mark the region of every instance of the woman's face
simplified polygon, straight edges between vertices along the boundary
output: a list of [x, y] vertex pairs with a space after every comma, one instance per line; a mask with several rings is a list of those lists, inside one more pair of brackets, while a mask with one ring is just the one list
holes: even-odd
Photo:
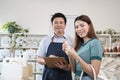
[[66, 25], [64, 19], [60, 17], [56, 17], [53, 21], [53, 24], [52, 25], [54, 29], [54, 31], [56, 34], [60, 33], [64, 33], [64, 32]]
[[75, 23], [75, 32], [78, 33], [76, 34], [82, 38], [84, 38], [88, 37], [87, 34], [88, 36], [89, 26], [86, 22], [79, 20], [78, 19]]

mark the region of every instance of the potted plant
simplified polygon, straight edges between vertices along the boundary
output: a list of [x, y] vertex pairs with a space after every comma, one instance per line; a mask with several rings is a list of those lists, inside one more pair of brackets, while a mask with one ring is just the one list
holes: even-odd
[[[13, 40], [12, 39], [13, 36], [14, 38], [15, 39], [20, 36], [25, 36], [24, 33], [28, 33], [29, 31], [27, 27], [27, 29], [23, 28], [14, 21], [15, 22], [9, 22], [5, 23], [2, 27], [3, 30], [8, 32], [10, 35], [10, 37], [12, 41], [10, 45], [10, 52], [13, 53], [14, 51], [15, 45], [16, 47], [16, 42]], [[16, 33], [20, 33], [20, 35], [18, 34], [14, 37], [15, 32]]]
[[24, 29], [20, 26], [17, 24], [15, 23], [17, 22], [8, 22], [4, 24], [2, 28], [6, 31], [7, 29], [8, 33], [12, 34], [17, 33], [28, 33], [30, 31], [28, 29]]

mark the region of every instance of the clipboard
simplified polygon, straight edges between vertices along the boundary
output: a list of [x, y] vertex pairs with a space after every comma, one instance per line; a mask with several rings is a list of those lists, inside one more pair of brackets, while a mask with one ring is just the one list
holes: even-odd
[[65, 59], [64, 57], [45, 57], [44, 59], [48, 68], [57, 68], [57, 65], [56, 67], [55, 62], [57, 62], [62, 61], [64, 65], [65, 64], [67, 67], [68, 63]]

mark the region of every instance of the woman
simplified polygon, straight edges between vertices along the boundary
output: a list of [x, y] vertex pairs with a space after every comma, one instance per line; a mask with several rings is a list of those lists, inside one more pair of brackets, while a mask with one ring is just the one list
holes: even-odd
[[73, 40], [69, 35], [65, 34], [66, 22], [67, 21], [65, 16], [63, 15], [65, 14], [60, 13], [56, 13], [52, 16], [51, 21], [54, 32], [53, 35], [50, 35], [46, 37], [41, 40], [37, 55], [37, 59], [38, 63], [45, 65], [43, 75], [42, 80], [72, 80], [71, 72], [71, 68], [70, 65], [67, 66], [65, 65], [61, 62], [59, 62], [61, 63], [57, 62], [54, 64], [58, 67], [56, 68], [49, 68], [46, 64], [45, 59], [44, 61], [44, 57], [64, 57], [69, 64], [69, 62], [68, 56], [64, 53], [66, 52], [62, 51], [62, 45], [65, 39], [66, 40], [67, 40], [70, 45], [71, 43], [71, 47], [73, 44]]
[[[98, 40], [94, 30], [93, 25], [89, 17], [85, 15], [80, 15], [82, 16], [78, 16], [75, 20], [74, 22], [75, 30], [75, 45], [74, 49], [65, 41], [63, 45], [63, 52], [64, 50], [69, 57], [71, 65], [72, 70], [75, 74], [76, 77], [81, 75], [82, 69], [84, 72], [82, 79], [83, 80], [92, 80], [93, 76], [93, 74], [92, 70], [90, 66], [90, 64], [94, 67], [96, 75], [98, 75], [100, 68], [101, 63], [102, 55], [104, 51], [102, 46], [99, 40]], [[76, 60], [75, 64], [73, 60], [74, 59]]]

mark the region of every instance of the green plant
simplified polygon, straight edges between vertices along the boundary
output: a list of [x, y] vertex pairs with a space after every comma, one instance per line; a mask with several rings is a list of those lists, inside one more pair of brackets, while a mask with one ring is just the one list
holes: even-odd
[[7, 32], [11, 34], [18, 33], [28, 33], [30, 31], [27, 29], [25, 29], [20, 26], [17, 24], [15, 23], [17, 22], [8, 22], [4, 24], [2, 28], [3, 28], [4, 31], [9, 31]]
[[105, 31], [105, 32], [111, 35], [118, 33], [113, 29], [109, 28], [106, 30]]
[[[15, 33], [19, 33], [21, 34], [16, 34], [15, 40], [16, 38], [21, 36], [21, 37], [25, 36], [26, 37], [28, 36], [24, 33], [28, 33], [29, 31], [28, 27], [27, 29], [23, 28], [15, 22], [8, 22], [6, 23], [2, 26], [2, 28], [3, 30], [8, 32], [10, 35], [11, 40], [12, 40], [12, 36], [13, 37]], [[15, 46], [16, 48], [16, 42], [13, 40], [10, 45], [10, 52], [13, 53], [14, 51]], [[18, 48], [20, 46], [19, 44]]]

